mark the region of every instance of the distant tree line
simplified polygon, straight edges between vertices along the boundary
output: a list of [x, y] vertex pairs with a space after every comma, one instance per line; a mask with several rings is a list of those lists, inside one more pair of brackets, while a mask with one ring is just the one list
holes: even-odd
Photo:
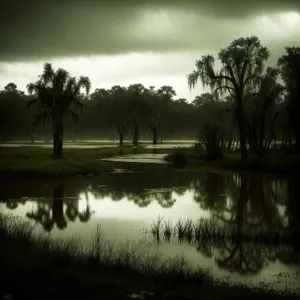
[[[43, 71], [37, 82], [31, 83], [27, 86], [28, 95], [18, 89], [14, 83], [8, 83], [0, 93], [0, 140], [4, 141], [21, 139], [32, 140], [38, 139], [53, 140], [53, 157], [62, 157], [63, 139], [103, 139], [114, 140], [121, 145], [128, 139], [136, 146], [143, 139], [149, 139], [155, 144], [168, 139], [193, 139], [198, 138], [200, 147], [205, 149], [214, 159], [225, 151], [229, 151], [235, 147], [241, 151], [241, 157], [246, 161], [249, 151], [261, 155], [265, 153], [273, 146], [300, 151], [300, 123], [298, 119], [300, 112], [300, 47], [286, 47], [286, 52], [279, 59], [276, 67], [264, 67], [271, 52], [262, 46], [258, 37], [248, 37], [235, 40], [227, 47], [220, 50], [218, 56], [222, 67], [217, 71], [214, 66], [215, 58], [206, 54], [196, 61], [196, 69], [187, 76], [188, 86], [193, 89], [199, 80], [211, 87], [211, 92], [199, 95], [189, 104], [186, 99], [176, 99], [176, 92], [172, 86], [146, 87], [141, 84], [132, 84], [127, 87], [116, 85], [109, 89], [97, 88], [90, 95], [91, 83], [88, 77], [81, 76], [78, 80], [63, 69], [54, 70], [50, 63], [45, 63]], [[84, 87], [86, 94], [81, 93]], [[280, 77], [283, 84], [279, 83]]]

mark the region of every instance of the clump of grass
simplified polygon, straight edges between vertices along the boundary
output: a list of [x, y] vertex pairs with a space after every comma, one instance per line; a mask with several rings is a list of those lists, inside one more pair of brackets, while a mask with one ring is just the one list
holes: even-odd
[[177, 230], [177, 236], [179, 241], [183, 241], [185, 236], [185, 230], [184, 223], [180, 220], [179, 220], [176, 225], [175, 229]]
[[153, 235], [158, 236], [160, 235], [162, 227], [162, 224], [163, 218], [159, 216], [157, 220], [153, 222], [151, 226], [150, 231]]
[[184, 230], [186, 238], [189, 243], [192, 241], [193, 237], [194, 226], [193, 225], [192, 220], [187, 220], [184, 226]]
[[[163, 232], [164, 235], [170, 236], [174, 234], [180, 242], [185, 241], [189, 243], [203, 243], [207, 242], [212, 243], [228, 242], [233, 243], [241, 239], [244, 242], [252, 242], [266, 245], [279, 245], [292, 243], [293, 239], [292, 235], [291, 235], [286, 232], [281, 232], [275, 230], [271, 232], [266, 228], [259, 226], [251, 231], [239, 232], [237, 227], [235, 224], [229, 225], [223, 225], [210, 219], [201, 219], [194, 223], [191, 219], [184, 221], [180, 220], [174, 225], [168, 224], [168, 226], [165, 225]], [[160, 230], [155, 229], [155, 237], [159, 242], [160, 238]], [[159, 228], [162, 221], [160, 218], [156, 223], [156, 228]], [[166, 241], [170, 242], [170, 238], [165, 238]]]
[[173, 231], [173, 227], [171, 221], [166, 222], [165, 220], [164, 222], [164, 226], [163, 231], [164, 237], [166, 241], [170, 241], [172, 236]]
[[16, 217], [11, 215], [5, 215], [0, 213], [0, 234], [3, 236], [11, 236], [18, 239], [19, 240], [23, 240], [30, 241], [36, 238], [36, 232], [33, 226], [32, 226], [30, 222], [25, 221], [21, 222], [22, 219], [20, 217]]

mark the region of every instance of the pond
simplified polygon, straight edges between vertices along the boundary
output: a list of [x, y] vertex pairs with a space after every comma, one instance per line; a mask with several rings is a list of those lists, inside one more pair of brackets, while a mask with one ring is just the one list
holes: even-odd
[[[36, 225], [40, 230], [48, 232], [54, 237], [66, 238], [76, 234], [79, 239], [88, 240], [93, 229], [99, 224], [109, 240], [116, 242], [144, 239], [153, 241], [154, 251], [162, 253], [167, 257], [174, 257], [182, 254], [194, 264], [208, 269], [216, 280], [226, 280], [230, 284], [240, 283], [280, 290], [288, 289], [299, 293], [300, 272], [300, 248], [299, 244], [300, 222], [300, 180], [295, 178], [287, 180], [235, 175], [201, 174], [170, 170], [167, 166], [158, 164], [146, 167], [138, 165], [132, 172], [118, 172], [114, 174], [104, 174], [96, 178], [78, 178], [61, 181], [11, 183], [0, 186], [0, 213], [20, 216]], [[196, 223], [199, 219], [209, 221], [213, 230], [219, 226], [235, 226], [239, 233], [254, 233], [258, 228], [270, 233], [281, 232], [289, 236], [288, 242], [283, 244], [263, 243], [258, 238], [256, 242], [239, 239], [229, 242], [221, 239], [201, 240], [194, 238], [181, 239], [174, 235], [170, 239], [164, 238], [163, 232], [159, 239], [151, 234], [150, 229], [159, 218], [166, 220], [161, 224], [175, 224], [189, 220]], [[126, 168], [133, 167], [129, 163]]]

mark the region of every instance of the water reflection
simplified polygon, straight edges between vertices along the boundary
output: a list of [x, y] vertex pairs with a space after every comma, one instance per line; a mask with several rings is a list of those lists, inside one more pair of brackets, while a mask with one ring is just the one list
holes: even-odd
[[[53, 186], [53, 193], [52, 198], [44, 198], [44, 197], [35, 199], [34, 201], [36, 205], [31, 211], [26, 212], [26, 217], [31, 220], [33, 220], [37, 223], [41, 225], [45, 231], [49, 232], [53, 229], [55, 225], [61, 230], [67, 227], [68, 222], [74, 222], [78, 220], [83, 223], [87, 222], [91, 219], [92, 212], [90, 208], [88, 194], [86, 194], [86, 208], [82, 211], [79, 210], [79, 198], [75, 199], [64, 199], [64, 184], [58, 184]], [[22, 198], [19, 200], [11, 200], [6, 202], [6, 207], [10, 209], [16, 209], [19, 203], [23, 205], [31, 198]], [[64, 206], [66, 207], [64, 210]]]
[[[131, 225], [150, 228], [151, 224], [159, 215], [165, 219], [171, 234], [165, 234], [166, 239], [157, 239], [160, 249], [168, 255], [184, 251], [187, 257], [206, 267], [210, 267], [216, 276], [230, 274], [238, 279], [255, 275], [256, 281], [266, 280], [267, 274], [277, 272], [294, 272], [299, 269], [300, 259], [299, 237], [300, 229], [300, 187], [298, 179], [283, 180], [234, 175], [202, 174], [175, 172], [171, 173], [164, 169], [145, 174], [108, 174], [95, 179], [80, 179], [49, 183], [22, 183], [3, 186], [0, 193], [3, 204], [0, 204], [0, 212], [21, 211], [25, 217], [41, 225], [44, 230], [49, 232], [56, 228], [67, 232], [69, 224], [83, 224], [75, 229], [83, 232], [89, 230], [86, 225], [94, 222], [106, 223], [115, 230], [112, 239], [117, 239], [117, 233], [125, 239], [137, 235], [125, 230], [128, 220], [132, 221]], [[206, 238], [199, 238], [194, 225], [199, 218], [208, 218], [211, 225], [211, 235]], [[190, 219], [190, 229], [185, 229], [189, 233], [174, 234], [176, 222], [180, 220]], [[228, 230], [234, 228], [234, 238], [228, 239]], [[218, 228], [225, 228], [224, 237]]]

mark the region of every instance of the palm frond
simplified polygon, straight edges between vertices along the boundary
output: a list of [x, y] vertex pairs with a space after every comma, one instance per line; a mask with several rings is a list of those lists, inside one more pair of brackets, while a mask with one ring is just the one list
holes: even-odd
[[77, 97], [73, 97], [72, 104], [73, 104], [75, 108], [80, 110], [80, 112], [82, 112], [84, 105]]
[[42, 85], [43, 87], [43, 82], [41, 80], [37, 80], [39, 81], [29, 83], [26, 87], [29, 94], [34, 94], [32, 93], [38, 94], [38, 93], [40, 89]]
[[51, 82], [52, 83], [54, 76], [55, 75], [54, 70], [51, 64], [51, 63], [46, 62], [43, 67], [43, 72], [41, 76], [40, 77], [41, 79], [46, 85]]
[[91, 82], [89, 78], [90, 77], [84, 76], [80, 76], [80, 77], [74, 90], [74, 95], [78, 95], [80, 93], [80, 89], [83, 88], [85, 89], [87, 95], [88, 94], [89, 94], [91, 87]]
[[75, 77], [70, 77], [67, 82], [66, 85], [65, 92], [68, 94], [73, 94], [75, 88], [77, 84], [77, 81]]
[[47, 122], [45, 121], [49, 121], [52, 114], [51, 115], [51, 110], [47, 109], [39, 113], [35, 114], [34, 118], [33, 119], [32, 126], [32, 130], [33, 130], [38, 127], [42, 124], [43, 125]]
[[76, 124], [78, 123], [79, 119], [79, 118], [78, 114], [73, 111], [70, 109], [69, 108], [68, 112], [71, 117], [72, 121]]
[[65, 69], [61, 68], [60, 68], [55, 72], [54, 81], [54, 88], [60, 92], [62, 92], [67, 82], [70, 75], [69, 74]]

